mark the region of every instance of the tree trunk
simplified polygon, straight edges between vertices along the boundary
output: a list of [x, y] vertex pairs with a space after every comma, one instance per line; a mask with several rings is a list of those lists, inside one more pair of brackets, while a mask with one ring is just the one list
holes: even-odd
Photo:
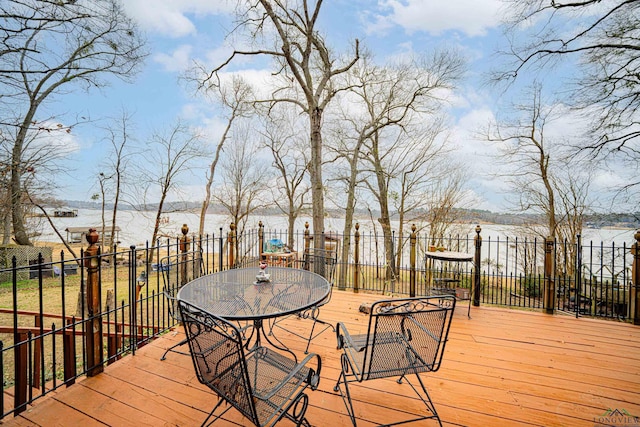
[[166, 190], [163, 190], [158, 206], [154, 226], [148, 257], [147, 262], [149, 263], [153, 262], [154, 257], [155, 253], [156, 242], [159, 231], [161, 215], [162, 215], [163, 209], [164, 200], [166, 199]]
[[402, 252], [403, 247], [404, 217], [405, 219], [404, 212], [404, 207], [402, 204], [399, 210], [398, 240], [397, 247], [395, 251], [395, 260], [394, 266], [397, 270], [401, 264]]
[[341, 255], [343, 259], [340, 265], [345, 267], [340, 268], [339, 273], [339, 279], [338, 284], [340, 289], [345, 289], [347, 281], [348, 263], [348, 258], [350, 251], [351, 232], [353, 225], [353, 209], [348, 208], [353, 205], [353, 192], [350, 192], [348, 196], [347, 208], [345, 212], [345, 223], [343, 231], [343, 238]]
[[290, 203], [288, 218], [288, 224], [287, 243], [288, 247], [293, 251], [294, 245], [294, 232], [296, 216], [298, 216], [294, 212], [294, 208], [293, 203]]
[[385, 280], [392, 280], [395, 276], [395, 260], [393, 256], [393, 248], [392, 233], [388, 209], [388, 205], [386, 199], [380, 201], [381, 212], [381, 216], [378, 221], [381, 225], [383, 233], [383, 237], [385, 252], [386, 271]]
[[201, 209], [198, 233], [199, 236], [203, 236], [205, 228], [205, 220], [207, 211], [210, 204], [211, 192], [211, 188], [213, 180], [212, 175], [207, 181], [205, 188], [205, 197], [203, 201]]
[[24, 209], [22, 201], [23, 190], [21, 182], [22, 180], [22, 171], [23, 163], [22, 154], [24, 142], [27, 134], [28, 127], [34, 115], [34, 111], [29, 111], [16, 137], [12, 151], [11, 178], [10, 182], [11, 202], [11, 213], [15, 240], [18, 245], [24, 245], [33, 246], [29, 238], [25, 228]]
[[235, 110], [228, 122], [224, 132], [217, 146], [214, 158], [209, 167], [209, 173], [205, 187], [206, 194], [202, 206], [201, 210], [198, 235], [202, 237], [205, 233], [205, 220], [207, 211], [210, 204], [211, 196], [211, 188], [213, 183], [215, 172], [219, 158], [228, 134], [231, 128], [233, 121], [235, 118]]
[[339, 285], [340, 289], [346, 288], [348, 268], [345, 268], [348, 264], [348, 258], [350, 251], [350, 243], [351, 231], [353, 227], [353, 220], [355, 208], [355, 190], [357, 182], [358, 168], [358, 158], [363, 139], [364, 138], [360, 138], [358, 143], [355, 148], [353, 153], [353, 157], [349, 159], [350, 167], [350, 174], [347, 191], [347, 201], [345, 209], [345, 222], [343, 230], [342, 257], [343, 257], [341, 265], [346, 266], [340, 269], [339, 274]]
[[3, 245], [6, 245], [10, 243], [11, 231], [11, 220], [9, 212], [8, 211], [4, 213], [3, 217], [3, 222], [4, 230], [2, 242]]
[[316, 107], [310, 113], [310, 129], [311, 163], [309, 169], [312, 192], [312, 212], [313, 224], [314, 248], [322, 248], [321, 236], [324, 231], [324, 201], [322, 171], [322, 141], [321, 130], [322, 110]]
[[545, 154], [545, 152], [541, 144], [539, 144], [540, 150], [540, 173], [547, 193], [548, 207], [548, 236], [555, 239], [557, 236], [557, 226], [555, 214], [555, 197], [554, 190], [550, 181], [549, 174], [549, 156]]

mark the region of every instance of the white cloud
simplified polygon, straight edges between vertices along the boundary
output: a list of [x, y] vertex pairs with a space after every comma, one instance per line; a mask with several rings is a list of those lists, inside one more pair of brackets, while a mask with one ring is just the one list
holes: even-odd
[[128, 0], [124, 2], [124, 7], [128, 14], [134, 18], [145, 30], [173, 37], [179, 37], [197, 33], [196, 26], [187, 15], [194, 15], [199, 16], [224, 14], [232, 12], [234, 6], [231, 0], [156, 0], [152, 1], [146, 0]]
[[379, 0], [379, 7], [384, 12], [374, 15], [373, 24], [369, 26], [369, 32], [382, 31], [387, 31], [395, 25], [401, 26], [410, 34], [416, 32], [425, 32], [435, 35], [440, 35], [444, 32], [450, 30], [460, 31], [468, 36], [484, 36], [489, 29], [497, 26], [500, 22], [499, 15], [502, 4], [501, 0], [466, 0], [444, 1], [412, 0]]
[[76, 136], [71, 129], [64, 124], [50, 121], [38, 123], [41, 130], [30, 145], [30, 149], [37, 151], [43, 149], [52, 154], [54, 154], [58, 157], [63, 157], [80, 150], [80, 145]]
[[188, 45], [181, 45], [170, 54], [162, 53], [157, 54], [153, 56], [154, 61], [163, 65], [166, 71], [173, 72], [180, 72], [184, 71], [189, 67], [191, 58], [192, 46]]
[[256, 99], [265, 99], [271, 96], [272, 92], [277, 86], [278, 83], [276, 78], [272, 75], [272, 71], [268, 69], [245, 69], [227, 73], [225, 72], [219, 74], [223, 83], [226, 82], [230, 83], [233, 77], [236, 76], [242, 77], [248, 84], [252, 86]]

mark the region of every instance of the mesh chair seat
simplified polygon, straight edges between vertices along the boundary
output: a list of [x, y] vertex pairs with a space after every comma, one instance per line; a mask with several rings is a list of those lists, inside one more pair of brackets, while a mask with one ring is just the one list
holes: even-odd
[[[310, 354], [299, 363], [266, 347], [257, 347], [246, 353], [242, 342], [241, 331], [233, 324], [223, 319], [205, 312], [183, 301], [178, 301], [195, 370], [199, 381], [207, 386], [219, 396], [218, 402], [202, 425], [205, 425], [213, 417], [211, 424], [218, 420], [232, 407], [236, 409], [258, 427], [274, 425], [283, 418], [287, 418], [299, 425], [310, 426], [305, 417], [309, 397], [303, 392], [309, 387], [314, 390], [318, 387], [320, 377], [321, 361], [318, 355]], [[220, 412], [216, 413], [223, 403], [231, 405]]]
[[[372, 304], [367, 334], [350, 335], [343, 323], [336, 325], [338, 348], [343, 350], [341, 357], [342, 370], [334, 389], [340, 392], [352, 422], [356, 427], [356, 420], [349, 388], [349, 383], [393, 377], [398, 377], [399, 383], [406, 379], [427, 409], [426, 413], [413, 420], [404, 420], [384, 425], [392, 425], [428, 419], [434, 419], [441, 425], [440, 419], [427, 390], [420, 377], [420, 373], [437, 371], [441, 363], [455, 305], [455, 298], [449, 296], [425, 297], [380, 301]], [[407, 375], [414, 374], [419, 384], [419, 388], [410, 382]]]

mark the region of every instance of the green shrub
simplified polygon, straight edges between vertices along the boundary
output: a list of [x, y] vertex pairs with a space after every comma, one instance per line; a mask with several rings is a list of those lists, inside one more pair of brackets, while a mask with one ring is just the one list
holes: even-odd
[[542, 289], [543, 283], [538, 276], [529, 275], [521, 279], [521, 286], [524, 296], [536, 298], [542, 296]]

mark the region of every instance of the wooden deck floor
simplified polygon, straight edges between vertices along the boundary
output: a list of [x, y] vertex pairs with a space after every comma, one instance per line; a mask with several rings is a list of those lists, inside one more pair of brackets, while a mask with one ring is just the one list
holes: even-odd
[[[466, 306], [460, 304], [455, 315], [442, 366], [438, 372], [423, 375], [444, 425], [477, 426], [595, 426], [610, 409], [640, 417], [640, 327], [622, 323], [486, 307], [472, 308], [470, 320], [466, 315]], [[8, 426], [174, 426], [199, 426], [214, 405], [215, 397], [208, 389], [197, 382], [189, 356], [170, 353], [166, 361], [158, 361], [164, 349], [184, 336], [180, 330], [169, 334], [105, 369], [104, 374], [83, 380], [68, 388], [51, 394], [17, 417], [8, 417], [0, 422]], [[384, 379], [355, 385], [352, 390], [359, 425], [366, 426], [400, 419], [414, 410], [413, 400], [402, 395], [413, 396], [407, 385]], [[311, 350], [321, 354], [323, 364], [320, 388], [310, 394], [309, 420], [315, 426], [336, 426], [349, 424], [343, 401], [332, 390], [339, 373], [339, 352], [335, 349], [335, 336], [329, 330], [312, 343]], [[361, 302], [378, 300], [380, 296], [335, 292], [331, 303], [322, 310], [323, 319], [346, 322], [351, 331], [363, 330], [367, 317], [357, 311]], [[227, 412], [228, 425], [249, 425], [235, 410]], [[639, 421], [609, 417], [609, 425], [640, 425]], [[282, 337], [294, 350], [302, 355], [303, 342], [287, 337]], [[301, 328], [311, 325], [308, 321], [292, 320], [294, 326]]]

